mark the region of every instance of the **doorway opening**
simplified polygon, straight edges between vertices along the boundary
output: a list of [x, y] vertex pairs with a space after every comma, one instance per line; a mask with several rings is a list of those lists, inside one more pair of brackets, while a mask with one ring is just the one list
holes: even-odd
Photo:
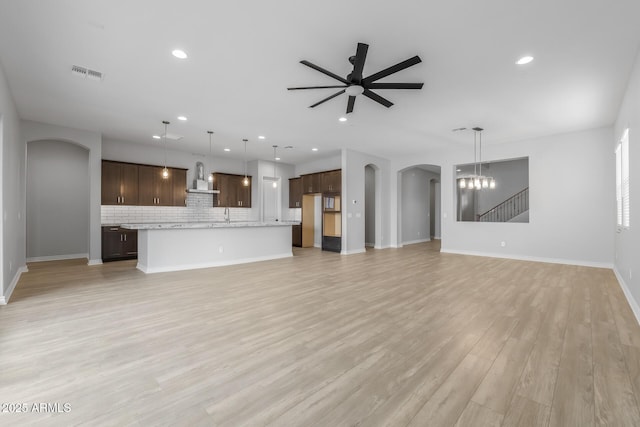
[[374, 164], [369, 164], [364, 167], [365, 179], [365, 192], [364, 205], [365, 227], [365, 247], [377, 248], [381, 248], [380, 236], [381, 236], [379, 215], [381, 214], [381, 210], [378, 204], [380, 200], [379, 191], [379, 169]]
[[278, 221], [281, 217], [281, 187], [280, 178], [268, 177], [263, 177], [262, 188], [262, 222], [271, 222]]
[[435, 239], [440, 239], [441, 210], [440, 205], [441, 193], [440, 189], [441, 167], [436, 165], [415, 165], [399, 171], [398, 230], [398, 246], [425, 242]]

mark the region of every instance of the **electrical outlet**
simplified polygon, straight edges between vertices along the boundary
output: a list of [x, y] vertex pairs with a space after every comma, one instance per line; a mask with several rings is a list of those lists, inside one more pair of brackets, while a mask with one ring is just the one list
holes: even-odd
[[501, 247], [506, 247], [506, 242], [505, 241], [501, 241]]
[[223, 246], [219, 246], [219, 253], [223, 253], [224, 251], [224, 250]]

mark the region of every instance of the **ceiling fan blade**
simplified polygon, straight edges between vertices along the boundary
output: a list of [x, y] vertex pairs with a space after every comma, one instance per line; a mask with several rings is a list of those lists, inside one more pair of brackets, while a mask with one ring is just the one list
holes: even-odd
[[310, 106], [309, 108], [313, 108], [331, 99], [340, 95], [346, 91], [344, 89], [340, 91], [336, 93], [335, 93], [328, 97]]
[[422, 62], [419, 56], [415, 56], [385, 69], [370, 76], [369, 76], [362, 80], [363, 84], [368, 84], [400, 71], [417, 64]]
[[367, 85], [367, 89], [422, 89], [424, 83], [371, 83]]
[[355, 56], [353, 72], [352, 71], [351, 76], [350, 81], [359, 85], [362, 79], [362, 74], [367, 53], [368, 49], [368, 45], [363, 43], [358, 43], [357, 47], [357, 51]]
[[381, 96], [371, 91], [372, 90], [365, 89], [363, 93], [363, 95], [379, 103], [388, 108], [395, 104], [393, 104], [393, 103]]
[[287, 88], [287, 90], [297, 90], [316, 89], [336, 88], [344, 88], [347, 86], [342, 85], [340, 86], [323, 86], [303, 87], [297, 87]]
[[349, 96], [348, 101], [347, 108], [346, 112], [347, 114], [353, 112], [354, 104], [355, 104], [356, 96]]
[[347, 85], [351, 84], [350, 83], [350, 82], [343, 78], [323, 68], [309, 62], [310, 61], [302, 60], [300, 63], [316, 70], [341, 82]]

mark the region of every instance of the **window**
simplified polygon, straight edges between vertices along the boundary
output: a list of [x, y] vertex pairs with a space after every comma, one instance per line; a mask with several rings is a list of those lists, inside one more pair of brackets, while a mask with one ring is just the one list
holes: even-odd
[[617, 214], [617, 223], [618, 227], [629, 228], [630, 224], [630, 188], [629, 165], [629, 129], [626, 128], [615, 152], [616, 156], [616, 192]]

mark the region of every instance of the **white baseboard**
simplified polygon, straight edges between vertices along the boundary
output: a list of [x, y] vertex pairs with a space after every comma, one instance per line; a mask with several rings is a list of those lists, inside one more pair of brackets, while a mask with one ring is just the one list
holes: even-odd
[[22, 274], [29, 271], [26, 265], [19, 268], [9, 286], [5, 292], [4, 295], [0, 296], [0, 305], [5, 305], [8, 303], [11, 296]]
[[560, 264], [581, 266], [599, 268], [613, 269], [613, 263], [607, 263], [587, 261], [556, 258], [537, 257], [522, 255], [478, 252], [461, 250], [445, 249], [441, 249], [441, 253], [446, 253], [463, 255], [478, 256], [509, 259], [527, 261]]
[[623, 292], [627, 300], [627, 301], [633, 312], [637, 322], [640, 324], [640, 307], [633, 297], [633, 296], [630, 290], [622, 276], [616, 267], [614, 265], [613, 269], [614, 273]]
[[260, 257], [248, 258], [233, 260], [218, 261], [183, 265], [179, 265], [160, 267], [149, 267], [138, 260], [137, 268], [147, 274], [165, 272], [182, 271], [187, 270], [208, 268], [256, 262], [272, 260], [291, 257], [293, 256], [293, 252]]
[[349, 255], [362, 253], [366, 253], [366, 249], [365, 248], [361, 248], [361, 249], [352, 250], [352, 251], [343, 250], [339, 253], [342, 255]]
[[87, 265], [90, 266], [99, 265], [103, 264], [102, 259], [95, 259], [91, 260], [88, 260], [88, 261]]
[[432, 240], [429, 238], [425, 238], [427, 239], [420, 239], [408, 241], [405, 241], [401, 244], [405, 245], [409, 245], [414, 244], [428, 242]]
[[60, 260], [79, 259], [83, 258], [88, 259], [89, 256], [88, 253], [83, 253], [79, 254], [72, 254], [58, 255], [48, 256], [34, 257], [30, 257], [25, 260], [28, 262], [38, 262], [55, 261]]

